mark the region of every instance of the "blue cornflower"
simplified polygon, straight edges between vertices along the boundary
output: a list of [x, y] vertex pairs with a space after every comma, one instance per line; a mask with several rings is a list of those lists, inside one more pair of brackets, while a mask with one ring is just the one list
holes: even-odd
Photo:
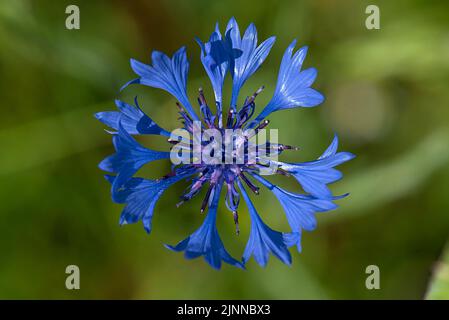
[[[113, 202], [125, 204], [120, 219], [120, 225], [142, 221], [145, 231], [151, 233], [153, 212], [158, 200], [170, 186], [182, 180], [189, 180], [190, 184], [180, 199], [179, 205], [191, 199], [205, 188], [205, 195], [201, 207], [201, 212], [207, 212], [202, 224], [196, 231], [176, 245], [166, 245], [170, 250], [182, 252], [189, 259], [202, 256], [212, 267], [219, 269], [223, 262], [242, 268], [252, 256], [261, 267], [266, 265], [271, 254], [286, 264], [291, 264], [292, 258], [289, 249], [293, 245], [301, 252], [301, 235], [303, 230], [312, 232], [316, 227], [315, 213], [337, 209], [335, 201], [348, 195], [334, 196], [327, 186], [343, 177], [335, 167], [353, 158], [353, 154], [346, 152], [338, 152], [338, 139], [336, 135], [329, 146], [317, 160], [299, 163], [287, 163], [278, 161], [276, 157], [286, 150], [296, 150], [297, 148], [275, 142], [254, 143], [253, 138], [263, 131], [270, 122], [265, 118], [275, 111], [299, 107], [313, 107], [323, 102], [323, 95], [311, 87], [317, 75], [316, 68], [301, 70], [307, 51], [305, 46], [294, 53], [296, 41], [292, 42], [283, 56], [274, 93], [268, 104], [253, 118], [256, 108], [255, 100], [264, 87], [259, 88], [239, 105], [239, 92], [249, 77], [255, 73], [267, 57], [276, 39], [272, 36], [258, 44], [256, 27], [251, 23], [241, 37], [237, 22], [233, 17], [222, 34], [218, 24], [206, 43], [196, 38], [200, 48], [200, 59], [211, 82], [214, 94], [214, 109], [210, 108], [201, 88], [198, 95], [199, 115], [192, 105], [187, 94], [187, 77], [189, 66], [185, 46], [175, 52], [172, 57], [157, 51], [152, 53], [150, 66], [131, 58], [131, 66], [137, 77], [124, 85], [121, 90], [134, 83], [165, 90], [176, 98], [183, 130], [189, 137], [164, 129], [143, 112], [136, 98], [133, 106], [116, 99], [117, 111], [99, 112], [94, 116], [109, 127], [116, 152], [102, 161], [99, 165], [101, 169], [110, 173], [105, 177], [111, 184]], [[225, 194], [225, 205], [232, 213], [237, 235], [239, 231], [239, 218], [238, 211], [241, 195], [246, 203], [251, 221], [249, 238], [241, 259], [235, 259], [226, 250], [217, 230], [217, 212], [222, 190]], [[247, 191], [259, 194], [259, 184], [271, 191], [284, 209], [290, 232], [282, 232], [271, 229], [260, 217]], [[158, 179], [152, 180], [135, 176], [139, 169], [150, 162], [169, 158], [173, 163], [171, 172]], [[159, 135], [167, 137], [170, 144], [174, 145], [170, 151], [159, 151], [148, 149], [135, 140], [134, 135]], [[305, 193], [288, 191], [275, 185], [263, 176], [276, 174], [294, 177]], [[228, 73], [232, 80], [232, 94], [228, 111], [223, 113], [223, 84]], [[240, 136], [226, 137], [228, 130], [246, 132]], [[213, 129], [221, 136], [203, 140]], [[232, 146], [230, 152], [226, 149], [228, 144]], [[216, 149], [223, 146], [225, 151]]]

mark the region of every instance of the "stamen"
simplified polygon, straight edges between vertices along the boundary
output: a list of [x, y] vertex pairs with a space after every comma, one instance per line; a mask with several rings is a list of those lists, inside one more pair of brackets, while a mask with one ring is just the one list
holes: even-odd
[[288, 145], [280, 144], [272, 144], [269, 142], [268, 142], [263, 145], [259, 145], [257, 146], [257, 150], [263, 150], [267, 151], [268, 149], [275, 150], [281, 152], [285, 150], [293, 150], [297, 151], [301, 148]]
[[211, 193], [214, 186], [215, 185], [211, 184], [208, 189], [205, 197], [202, 203], [200, 213], [203, 213], [205, 210], [208, 204]]
[[181, 115], [181, 119], [184, 119], [184, 125], [187, 130], [191, 132], [193, 128], [192, 126], [193, 122], [192, 118], [190, 116], [180, 104], [179, 102], [176, 102], [176, 104], [179, 110], [179, 114]]
[[259, 194], [259, 187], [255, 186], [244, 174], [242, 171], [239, 175], [241, 178], [253, 192], [257, 195]]
[[291, 174], [283, 169], [279, 168], [278, 168], [276, 172], [278, 174], [279, 174], [283, 175], [287, 177], [291, 176]]
[[223, 123], [222, 116], [223, 118], [221, 104], [217, 101], [216, 102], [216, 107], [218, 119], [218, 127], [221, 128], [222, 128], [222, 121]]
[[172, 177], [176, 175], [176, 172], [174, 171], [172, 171], [167, 174], [156, 180], [158, 181], [166, 179]]
[[235, 110], [231, 108], [228, 113], [227, 124], [227, 128], [231, 128], [234, 120]]
[[238, 213], [237, 211], [233, 211], [233, 216], [236, 229], [236, 234], [239, 235], [240, 233], [239, 224], [238, 217]]
[[178, 106], [179, 111], [181, 114], [185, 114], [188, 119], [191, 120], [192, 120], [190, 116], [191, 115], [188, 115], [183, 106], [178, 102], [176, 102], [177, 108]]
[[167, 139], [167, 142], [172, 145], [177, 145], [184, 148], [188, 150], [191, 150], [193, 147], [193, 142], [189, 139], [185, 137], [181, 136], [178, 136], [173, 139], [171, 137]]
[[181, 201], [177, 203], [176, 206], [178, 209], [184, 202], [185, 201]]
[[247, 101], [246, 101], [244, 106], [246, 106], [254, 102], [257, 96], [263, 91], [265, 87], [263, 86], [262, 86], [254, 92], [252, 96], [247, 99]]
[[254, 136], [261, 130], [267, 126], [270, 122], [270, 121], [266, 119], [260, 123], [259, 124], [250, 135], [249, 135], [245, 138], [248, 140]]
[[187, 148], [191, 148], [192, 147], [191, 142], [189, 144], [189, 141], [175, 140], [169, 138], [168, 140], [167, 138], [167, 142], [173, 145], [179, 145]]
[[254, 95], [255, 97], [263, 91], [265, 87], [263, 84], [255, 93]]
[[278, 148], [279, 148], [279, 151], [288, 150], [294, 150], [296, 151], [301, 149], [298, 147], [287, 145], [280, 144]]
[[270, 121], [266, 119], [260, 123], [255, 129], [256, 133], [259, 129], [260, 130], [266, 127], [270, 122]]
[[197, 179], [194, 179], [194, 181], [190, 187], [190, 190], [185, 192], [184, 193], [180, 198], [184, 201], [188, 201], [198, 194], [202, 188], [205, 183], [206, 183], [208, 179], [208, 175], [206, 174], [208, 170], [209, 169], [206, 169], [202, 172], [200, 172]]
[[207, 104], [204, 94], [203, 90], [200, 86], [199, 91], [199, 101], [201, 105], [207, 105]]
[[236, 123], [234, 127], [240, 128], [251, 118], [254, 113], [255, 109], [255, 105], [254, 102], [250, 102], [252, 103], [245, 104], [239, 112], [238, 111]]
[[213, 128], [214, 126], [214, 117], [208, 105], [203, 92], [203, 90], [200, 86], [199, 91], [198, 103], [201, 111], [204, 116], [204, 121], [208, 127]]

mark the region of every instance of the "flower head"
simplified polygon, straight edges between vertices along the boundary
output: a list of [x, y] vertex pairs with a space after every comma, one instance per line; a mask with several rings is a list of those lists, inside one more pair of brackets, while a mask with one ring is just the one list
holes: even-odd
[[[182, 180], [190, 180], [190, 185], [180, 197], [178, 206], [190, 200], [204, 189], [206, 193], [199, 210], [207, 213], [201, 226], [189, 236], [174, 246], [166, 245], [171, 250], [184, 252], [185, 257], [189, 259], [202, 256], [213, 268], [220, 269], [223, 262], [243, 269], [251, 256], [262, 266], [266, 265], [271, 254], [289, 266], [292, 260], [289, 248], [296, 245], [301, 250], [301, 235], [303, 230], [310, 231], [316, 229], [315, 213], [337, 209], [335, 201], [347, 195], [334, 196], [328, 186], [343, 176], [335, 167], [353, 158], [353, 154], [346, 152], [337, 152], [338, 140], [337, 135], [325, 152], [315, 161], [296, 163], [285, 163], [277, 159], [284, 151], [298, 149], [279, 143], [272, 136], [269, 141], [257, 139], [269, 123], [266, 117], [276, 111], [298, 107], [314, 107], [324, 100], [323, 95], [311, 87], [317, 75], [315, 68], [301, 70], [307, 51], [306, 46], [293, 53], [296, 40], [287, 48], [281, 63], [277, 84], [270, 102], [253, 118], [256, 111], [256, 97], [264, 90], [263, 86], [239, 104], [239, 93], [248, 78], [256, 72], [267, 57], [276, 39], [271, 37], [258, 44], [256, 27], [252, 23], [241, 37], [238, 23], [233, 17], [222, 34], [218, 24], [206, 43], [197, 38], [200, 49], [200, 59], [212, 85], [215, 100], [213, 104], [207, 103], [203, 90], [199, 89], [197, 100], [200, 113], [196, 111], [187, 94], [187, 78], [189, 67], [185, 47], [180, 49], [171, 57], [157, 51], [152, 52], [152, 63], [148, 65], [131, 58], [131, 67], [138, 77], [123, 85], [122, 90], [134, 83], [165, 90], [176, 99], [182, 127], [170, 132], [156, 124], [139, 106], [136, 98], [133, 106], [119, 100], [115, 101], [119, 111], [99, 112], [94, 116], [110, 128], [116, 152], [102, 161], [99, 166], [110, 174], [105, 177], [111, 183], [112, 201], [125, 204], [120, 220], [120, 225], [142, 221], [146, 231], [150, 234], [154, 209], [158, 200], [170, 186]], [[240, 260], [231, 256], [224, 247], [216, 226], [219, 200], [224, 192], [225, 203], [233, 218], [237, 234], [239, 234], [239, 210], [241, 197], [246, 202], [251, 222], [248, 242]], [[248, 190], [258, 195], [260, 186], [265, 187], [273, 193], [283, 207], [291, 232], [282, 232], [273, 230], [263, 222], [248, 194]], [[171, 171], [156, 180], [134, 177], [141, 167], [155, 160], [170, 159], [173, 163]], [[134, 139], [133, 135], [159, 135], [167, 137], [172, 147], [170, 151], [157, 151], [146, 148]], [[299, 183], [305, 193], [301, 194], [285, 190], [273, 184], [267, 179], [267, 175], [293, 176]], [[228, 73], [232, 80], [232, 94], [227, 112], [223, 109], [223, 84]]]

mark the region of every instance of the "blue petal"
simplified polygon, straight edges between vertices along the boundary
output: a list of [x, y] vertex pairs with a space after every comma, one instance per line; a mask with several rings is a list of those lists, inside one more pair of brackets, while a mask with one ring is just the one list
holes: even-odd
[[341, 172], [333, 168], [334, 167], [352, 159], [356, 156], [348, 152], [336, 152], [338, 147], [338, 138], [336, 135], [333, 141], [326, 151], [315, 161], [299, 163], [282, 163], [280, 167], [293, 175], [301, 185], [305, 191], [316, 197], [323, 198], [328, 198], [332, 196], [332, 194], [327, 185], [339, 180], [342, 176]]
[[217, 25], [216, 30], [210, 37], [208, 42], [204, 43], [199, 39], [197, 37], [197, 41], [201, 49], [201, 61], [210, 79], [214, 92], [216, 101], [221, 107], [222, 101], [222, 89], [224, 80], [228, 70], [230, 58], [228, 45], [226, 39], [223, 39]]
[[115, 101], [117, 108], [121, 111], [114, 111], [100, 112], [95, 114], [95, 116], [99, 121], [118, 131], [119, 121], [127, 133], [132, 135], [139, 134], [143, 134], [162, 135], [170, 137], [170, 133], [160, 127], [142, 111], [137, 102], [137, 96], [135, 102], [136, 107], [130, 105], [122, 101], [118, 100]]
[[227, 34], [229, 32], [232, 43], [232, 48], [240, 51], [242, 55], [234, 58], [234, 66], [232, 74], [233, 78], [233, 85], [231, 102], [231, 106], [236, 107], [238, 96], [241, 88], [248, 78], [256, 72], [268, 55], [275, 41], [275, 37], [271, 37], [266, 40], [257, 47], [257, 31], [254, 24], [250, 24], [241, 39], [238, 25], [234, 18], [230, 19], [226, 30]]
[[298, 107], [314, 107], [324, 101], [324, 97], [321, 93], [309, 87], [314, 83], [317, 73], [316, 69], [312, 68], [300, 71], [307, 52], [307, 47], [302, 47], [293, 56], [293, 50], [296, 44], [296, 39], [290, 45], [285, 52], [281, 64], [276, 87], [273, 97], [268, 104], [258, 116], [250, 125], [253, 126], [262, 120], [271, 113], [280, 110]]
[[240, 48], [241, 46], [241, 42], [240, 31], [237, 22], [233, 16], [229, 21], [226, 28], [226, 32], [225, 33], [230, 35], [230, 38], [232, 42], [234, 48]]
[[321, 159], [326, 158], [335, 154], [336, 154], [338, 147], [338, 137], [335, 133], [333, 140], [326, 150], [323, 153], [318, 159]]
[[330, 199], [322, 199], [307, 195], [301, 195], [289, 192], [278, 187], [276, 187], [272, 190], [284, 208], [290, 226], [293, 231], [299, 231], [303, 229], [310, 232], [316, 228], [316, 221], [314, 213], [319, 212], [324, 212], [332, 210], [338, 207], [332, 200], [339, 199], [335, 197]]
[[171, 59], [163, 53], [158, 51], [153, 51], [152, 56], [152, 66], [145, 64], [131, 58], [131, 66], [133, 70], [139, 77], [139, 78], [132, 80], [123, 86], [122, 90], [131, 84], [140, 84], [162, 89], [173, 95], [185, 108], [194, 120], [199, 120], [199, 119], [189, 101], [186, 90], [186, 83], [189, 66], [185, 49], [185, 47], [182, 47], [175, 53]]
[[117, 176], [114, 182], [112, 190], [116, 190], [120, 188], [145, 164], [157, 160], [170, 158], [170, 152], [166, 152], [156, 151], [145, 148], [135, 141], [125, 130], [121, 124], [119, 124], [118, 133], [113, 136], [113, 141], [116, 153], [106, 158], [99, 164], [99, 168], [105, 171], [110, 172], [117, 173]]
[[[126, 203], [126, 205], [122, 212], [120, 219], [120, 225], [135, 223], [141, 220], [147, 233], [151, 233], [152, 224], [152, 220], [154, 208], [157, 202], [165, 190], [167, 189], [173, 184], [193, 174], [195, 171], [190, 169], [184, 170], [179, 169], [175, 175], [167, 178], [156, 180], [148, 180], [141, 178], [133, 178], [127, 181], [122, 188], [113, 194], [113, 201], [117, 203]], [[113, 184], [116, 177], [108, 175], [106, 175], [107, 180], [112, 184]]]
[[251, 219], [251, 227], [250, 236], [245, 249], [242, 260], [245, 265], [251, 256], [253, 256], [257, 263], [263, 267], [267, 264], [270, 252], [284, 263], [290, 265], [292, 261], [288, 248], [299, 243], [300, 241], [300, 233], [298, 232], [284, 233], [273, 230], [266, 225], [261, 219], [240, 181], [238, 181], [239, 188], [247, 204]]
[[[253, 177], [273, 192], [281, 204], [285, 212], [289, 224], [293, 232], [301, 232], [302, 230], [311, 231], [316, 228], [316, 224], [315, 212], [324, 212], [332, 210], [338, 207], [332, 200], [338, 200], [348, 195], [346, 195], [324, 199], [317, 198], [309, 195], [302, 195], [289, 192], [272, 184], [261, 176], [254, 174]], [[301, 251], [300, 243], [298, 241], [298, 251]]]
[[237, 260], [231, 257], [224, 247], [217, 230], [216, 225], [217, 206], [219, 201], [222, 184], [219, 184], [214, 191], [214, 195], [210, 204], [208, 213], [201, 227], [191, 235], [174, 246], [169, 245], [165, 245], [168, 249], [179, 252], [184, 250], [184, 254], [187, 259], [191, 259], [203, 256], [206, 261], [215, 269], [220, 269], [222, 261], [240, 268], [244, 268], [243, 264]]
[[292, 231], [296, 231], [300, 232], [303, 229], [310, 232], [316, 228], [316, 220], [314, 214], [316, 212], [323, 212], [335, 209], [338, 207], [332, 200], [337, 200], [347, 195], [326, 199], [322, 199], [307, 195], [296, 194], [285, 190], [279, 187], [274, 185], [259, 175], [253, 174], [253, 177], [273, 192], [280, 202], [284, 209]]

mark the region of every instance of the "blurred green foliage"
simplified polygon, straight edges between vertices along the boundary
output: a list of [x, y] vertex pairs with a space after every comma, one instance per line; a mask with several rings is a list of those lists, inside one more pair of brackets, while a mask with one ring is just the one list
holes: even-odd
[[436, 267], [434, 279], [431, 281], [428, 292], [426, 298], [429, 299], [439, 299], [446, 300], [448, 299], [449, 285], [449, 247], [447, 247], [442, 258], [442, 262], [441, 260]]
[[[161, 1], [50, 1], [0, 0], [0, 92], [3, 112], [0, 121], [0, 251], [0, 298], [131, 298], [146, 299], [199, 298], [272, 299], [351, 298], [364, 299], [413, 298], [449, 298], [447, 282], [447, 256], [438, 264], [449, 231], [449, 108], [449, 23], [447, 17], [449, 4], [441, 1], [292, 1]], [[339, 202], [340, 209], [319, 216], [318, 230], [303, 235], [303, 254], [293, 253], [294, 265], [289, 268], [272, 258], [267, 268], [262, 269], [251, 261], [246, 272], [226, 266], [218, 273], [201, 260], [185, 261], [181, 255], [167, 251], [161, 243], [176, 243], [199, 226], [203, 217], [199, 213], [200, 198], [177, 209], [174, 204], [186, 185], [180, 183], [165, 193], [156, 208], [153, 233], [148, 237], [140, 224], [120, 228], [117, 221], [122, 207], [110, 201], [108, 184], [96, 164], [113, 150], [109, 136], [92, 116], [95, 111], [113, 110], [116, 97], [129, 101], [137, 94], [145, 111], [166, 128], [177, 128], [176, 109], [172, 98], [156, 90], [133, 87], [121, 94], [119, 87], [133, 76], [127, 62], [132, 57], [149, 62], [150, 51], [156, 49], [171, 53], [186, 43], [191, 63], [189, 85], [192, 95], [200, 85], [211, 92], [199, 60], [199, 50], [193, 37], [207, 38], [217, 20], [222, 26], [234, 15], [242, 27], [255, 21], [261, 39], [276, 34], [277, 42], [265, 64], [245, 86], [243, 94], [252, 92], [263, 83], [267, 88], [260, 98], [258, 106], [267, 102], [275, 84], [278, 67], [283, 51], [293, 38], [310, 47], [306, 64], [320, 70], [316, 86], [328, 98], [319, 108], [290, 110], [272, 115], [272, 128], [280, 128], [280, 139], [286, 143], [301, 146], [301, 151], [284, 157], [288, 161], [313, 159], [325, 149], [335, 131], [341, 136], [341, 148], [356, 154], [357, 158], [341, 167], [346, 177], [332, 188], [338, 193], [350, 192], [351, 196]], [[235, 257], [241, 253], [248, 235], [248, 219], [242, 210], [242, 234], [236, 237], [231, 215], [222, 207], [218, 225], [224, 242]], [[263, 192], [254, 202], [265, 220], [283, 230], [288, 229], [280, 206], [268, 192]], [[65, 266], [75, 264], [81, 268], [81, 291], [65, 290]], [[69, 31], [65, 27], [65, 7], [70, 4], [80, 5], [82, 29]], [[376, 3], [381, 9], [381, 30], [365, 29], [365, 7]], [[365, 289], [365, 267], [371, 264], [379, 265], [381, 273], [381, 290]], [[168, 163], [158, 163], [141, 173], [147, 176], [159, 176], [170, 168]], [[162, 139], [144, 139], [149, 146], [166, 147]], [[292, 190], [298, 188], [295, 182], [282, 180], [282, 184]], [[428, 289], [430, 279], [435, 279], [435, 285]]]

